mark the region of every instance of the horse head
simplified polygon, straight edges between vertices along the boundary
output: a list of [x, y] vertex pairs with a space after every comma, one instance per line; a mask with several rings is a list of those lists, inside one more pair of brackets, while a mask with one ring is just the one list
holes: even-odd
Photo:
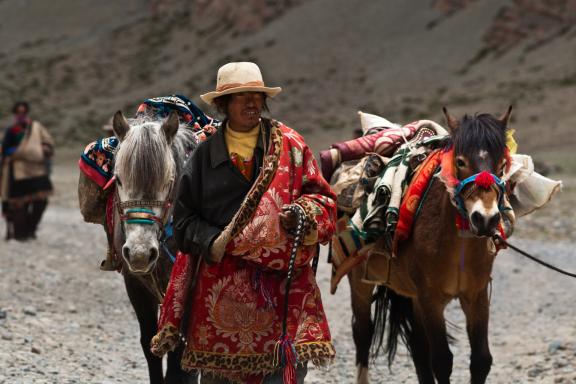
[[444, 113], [452, 140], [454, 175], [457, 180], [453, 194], [454, 200], [460, 213], [468, 220], [471, 232], [477, 236], [493, 236], [499, 228], [504, 210], [505, 188], [502, 178], [510, 159], [506, 144], [507, 137], [506, 133], [512, 107], [507, 110], [499, 119], [490, 114], [465, 115], [462, 119], [458, 120], [451, 116], [444, 107]]
[[179, 120], [176, 112], [172, 112], [164, 122], [144, 117], [126, 120], [119, 110], [113, 117], [113, 129], [120, 142], [116, 155], [114, 169], [117, 195], [116, 197], [117, 207], [125, 240], [121, 250], [122, 257], [130, 272], [138, 274], [148, 274], [154, 267], [160, 256], [160, 247], [159, 240], [171, 213], [171, 200], [177, 174], [177, 167], [171, 147], [179, 127]]

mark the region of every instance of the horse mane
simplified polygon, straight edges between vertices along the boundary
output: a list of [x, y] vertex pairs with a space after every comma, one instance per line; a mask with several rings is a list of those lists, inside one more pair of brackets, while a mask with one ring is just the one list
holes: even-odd
[[198, 144], [196, 134], [188, 126], [181, 124], [173, 141], [171, 147], [175, 168], [174, 176], [176, 177], [175, 182], [178, 182], [183, 167], [188, 157], [197, 146]]
[[121, 182], [128, 190], [141, 192], [147, 198], [151, 198], [166, 185], [170, 182], [171, 176], [177, 179], [186, 157], [187, 150], [195, 147], [194, 133], [189, 129], [181, 125], [171, 145], [171, 152], [166, 150], [167, 142], [161, 128], [163, 121], [159, 120], [154, 120], [148, 117], [138, 117], [133, 119], [128, 119], [130, 128], [120, 145], [115, 160], [115, 169], [122, 174]]
[[459, 128], [454, 131], [452, 140], [456, 154], [461, 154], [474, 157], [482, 150], [487, 151], [491, 159], [499, 159], [505, 151], [506, 145], [506, 125], [491, 114], [466, 115], [461, 119]]

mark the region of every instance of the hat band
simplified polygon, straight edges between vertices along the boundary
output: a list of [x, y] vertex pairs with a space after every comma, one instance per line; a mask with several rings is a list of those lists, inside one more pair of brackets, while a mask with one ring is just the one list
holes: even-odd
[[261, 81], [250, 81], [252, 82], [242, 83], [230, 83], [219, 86], [216, 89], [217, 92], [222, 92], [233, 88], [246, 87], [264, 87], [264, 83]]

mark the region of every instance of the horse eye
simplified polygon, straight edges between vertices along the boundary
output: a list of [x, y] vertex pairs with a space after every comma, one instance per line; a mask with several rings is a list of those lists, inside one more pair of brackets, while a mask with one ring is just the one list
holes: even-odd
[[120, 186], [121, 188], [122, 184], [120, 179], [117, 175], [115, 176], [116, 182], [118, 185], [119, 186]]
[[457, 159], [457, 163], [456, 161], [457, 167], [462, 168], [466, 166], [466, 165], [465, 161], [461, 159]]

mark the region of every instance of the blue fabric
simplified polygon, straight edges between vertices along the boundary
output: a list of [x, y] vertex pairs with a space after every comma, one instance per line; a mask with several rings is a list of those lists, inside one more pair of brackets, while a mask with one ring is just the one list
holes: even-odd
[[[467, 212], [462, 197], [461, 199], [460, 194], [466, 185], [470, 183], [474, 182], [480, 173], [477, 173], [461, 181], [456, 187], [454, 191], [454, 198], [456, 202], [458, 207], [457, 207], [463, 217], [467, 217]], [[508, 209], [503, 206], [503, 200], [505, 192], [505, 182], [503, 181], [494, 174], [491, 173], [492, 178], [493, 177], [496, 184], [500, 189], [500, 193], [498, 205], [499, 211], [504, 211]]]
[[113, 175], [113, 166], [114, 156], [119, 143], [119, 140], [115, 137], [110, 137], [108, 138], [101, 138], [89, 144], [85, 149], [81, 156], [81, 161], [102, 175], [106, 180], [110, 180]]
[[181, 120], [193, 126], [197, 122], [201, 128], [202, 127], [208, 124], [212, 121], [202, 110], [189, 99], [182, 95], [171, 95], [169, 96], [164, 96], [146, 99], [144, 104], [153, 108], [155, 116], [162, 118], [167, 117], [172, 110], [176, 110], [182, 117], [189, 115], [190, 118], [186, 117]]

